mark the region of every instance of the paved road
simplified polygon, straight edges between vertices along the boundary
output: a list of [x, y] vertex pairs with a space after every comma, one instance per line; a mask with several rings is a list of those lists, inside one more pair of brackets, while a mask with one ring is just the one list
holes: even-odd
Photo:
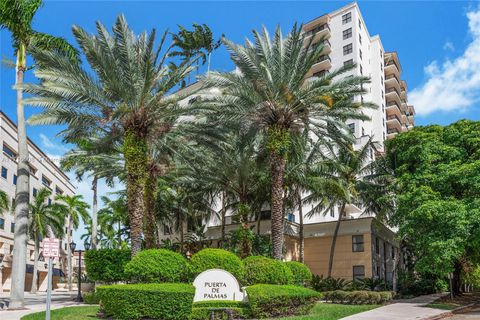
[[[8, 294], [4, 293], [0, 294], [0, 320], [19, 320], [23, 316], [28, 314], [37, 312], [41, 311], [45, 311], [46, 305], [46, 293], [42, 292], [34, 295], [27, 293], [25, 295], [25, 310], [7, 310], [6, 307], [8, 306], [9, 298]], [[76, 297], [76, 293], [72, 292], [61, 292], [57, 293], [55, 291], [52, 295], [52, 309], [62, 308], [69, 306], [81, 305], [73, 301], [74, 297]]]
[[435, 294], [433, 295], [423, 296], [407, 300], [398, 300], [391, 304], [375, 309], [344, 318], [341, 320], [416, 320], [425, 319], [430, 317], [439, 315], [447, 311], [424, 307], [425, 305], [434, 301], [445, 294]]

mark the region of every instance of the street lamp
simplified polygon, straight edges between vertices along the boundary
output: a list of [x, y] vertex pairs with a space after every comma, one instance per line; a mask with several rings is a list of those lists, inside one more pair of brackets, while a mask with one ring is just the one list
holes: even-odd
[[[81, 256], [82, 250], [78, 250], [79, 256], [78, 275], [77, 287], [78, 291], [77, 292], [77, 297], [73, 300], [76, 302], [83, 302], [83, 298], [81, 294]], [[76, 243], [72, 241], [69, 245], [72, 253], [73, 254], [75, 253]]]

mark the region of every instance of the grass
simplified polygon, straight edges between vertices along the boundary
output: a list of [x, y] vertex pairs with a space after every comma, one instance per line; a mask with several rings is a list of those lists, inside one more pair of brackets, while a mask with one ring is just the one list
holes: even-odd
[[[51, 313], [51, 320], [88, 320], [97, 319], [96, 314], [98, 311], [98, 306], [82, 306], [80, 307], [68, 307], [60, 309], [52, 310]], [[21, 320], [45, 320], [45, 312], [39, 312], [22, 317]]]
[[381, 306], [377, 305], [344, 305], [340, 304], [318, 303], [313, 309], [309, 315], [283, 318], [278, 320], [335, 320], [358, 313], [370, 310]]
[[[284, 318], [280, 318], [277, 320], [336, 320], [347, 316], [366, 311], [379, 307], [378, 305], [346, 305], [336, 304], [318, 303], [313, 309], [310, 315]], [[96, 314], [98, 310], [98, 306], [83, 306], [81, 307], [68, 307], [60, 309], [52, 310], [51, 315], [51, 320], [88, 320], [97, 319]], [[22, 317], [21, 320], [45, 320], [45, 312], [39, 312]]]
[[431, 303], [426, 305], [426, 307], [438, 309], [447, 310], [452, 310], [460, 306], [460, 305], [455, 303], [441, 302], [433, 302]]

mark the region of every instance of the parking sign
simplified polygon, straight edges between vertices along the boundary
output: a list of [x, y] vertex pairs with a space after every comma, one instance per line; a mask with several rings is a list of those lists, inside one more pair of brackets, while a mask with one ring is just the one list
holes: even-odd
[[43, 240], [43, 256], [45, 257], [49, 257], [54, 258], [59, 257], [59, 249], [60, 243], [59, 239], [55, 238], [46, 238], [44, 239]]

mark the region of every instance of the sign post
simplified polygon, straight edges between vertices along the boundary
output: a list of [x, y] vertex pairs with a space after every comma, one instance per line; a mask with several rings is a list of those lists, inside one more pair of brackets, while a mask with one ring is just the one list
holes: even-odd
[[47, 290], [46, 313], [45, 319], [50, 320], [51, 316], [50, 314], [51, 304], [52, 279], [53, 265], [53, 259], [59, 256], [59, 249], [60, 243], [59, 239], [53, 238], [46, 238], [42, 240], [43, 244], [43, 256], [48, 259], [48, 263]]

